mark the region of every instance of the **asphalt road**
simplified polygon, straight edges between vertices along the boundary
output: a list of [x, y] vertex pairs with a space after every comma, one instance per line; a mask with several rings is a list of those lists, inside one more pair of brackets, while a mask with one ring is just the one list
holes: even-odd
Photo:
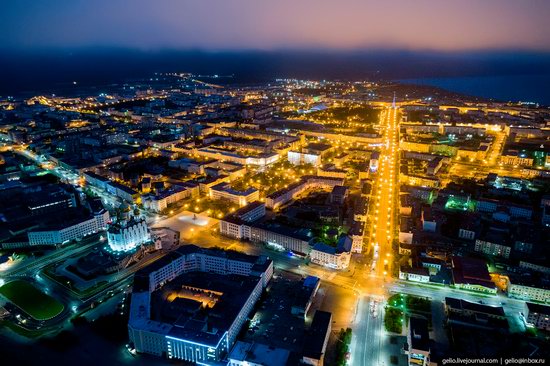
[[383, 132], [385, 145], [381, 150], [379, 161], [379, 166], [373, 192], [372, 206], [369, 211], [372, 215], [373, 228], [370, 240], [373, 252], [373, 262], [357, 274], [360, 278], [361, 284], [359, 288], [360, 293], [370, 295], [361, 297], [359, 303], [352, 334], [351, 355], [350, 363], [353, 365], [376, 366], [381, 364], [382, 343], [387, 341], [383, 327], [383, 310], [381, 305], [386, 299], [388, 286], [393, 282], [391, 277], [393, 252], [392, 243], [395, 232], [397, 213], [398, 178], [399, 154], [398, 146], [399, 142], [399, 114], [397, 109], [390, 107], [381, 114], [380, 127]]
[[358, 304], [358, 309], [356, 319], [356, 324], [353, 328], [351, 348], [351, 357], [348, 364], [355, 366], [358, 365], [379, 365], [381, 361], [381, 356], [382, 344], [385, 340], [383, 328], [383, 308], [380, 303], [380, 299], [374, 297], [366, 296], [361, 298]]

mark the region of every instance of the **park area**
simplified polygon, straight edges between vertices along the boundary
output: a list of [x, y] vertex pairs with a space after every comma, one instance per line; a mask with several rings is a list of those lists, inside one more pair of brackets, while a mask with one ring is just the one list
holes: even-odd
[[40, 321], [50, 319], [58, 315], [63, 311], [64, 307], [59, 301], [37, 289], [31, 284], [25, 281], [17, 280], [8, 283], [0, 287], [0, 294], [2, 295], [12, 303], [33, 318]]
[[390, 332], [401, 334], [403, 327], [406, 323], [406, 319], [412, 315], [421, 316], [426, 318], [431, 322], [431, 303], [430, 299], [410, 295], [400, 294], [395, 294], [388, 299], [384, 319], [385, 329]]

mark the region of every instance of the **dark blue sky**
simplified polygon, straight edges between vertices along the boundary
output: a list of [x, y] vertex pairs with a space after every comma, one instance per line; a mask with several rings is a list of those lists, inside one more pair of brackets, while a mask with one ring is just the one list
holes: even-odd
[[0, 44], [4, 50], [14, 48], [24, 49], [101, 47], [123, 47], [143, 50], [176, 49], [230, 50], [319, 49], [362, 49], [377, 48], [454, 51], [459, 50], [516, 49], [550, 51], [550, 0], [315, 0], [44, 0], [3, 1], [0, 13]]
[[100, 85], [149, 75], [158, 71], [187, 71], [200, 73], [235, 74], [235, 80], [248, 81], [268, 80], [276, 77], [393, 79], [423, 77], [529, 74], [550, 74], [550, 0], [18, 0], [2, 2], [0, 16], [0, 94], [52, 90], [70, 85]]

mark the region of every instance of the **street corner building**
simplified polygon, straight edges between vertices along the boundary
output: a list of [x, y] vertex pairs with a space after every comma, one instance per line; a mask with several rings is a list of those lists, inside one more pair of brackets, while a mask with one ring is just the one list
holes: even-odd
[[201, 365], [211, 365], [221, 361], [229, 352], [236, 341], [237, 336], [273, 274], [273, 261], [266, 257], [260, 257], [212, 249], [205, 249], [192, 245], [185, 245], [136, 273], [130, 310], [130, 316], [128, 325], [130, 341], [138, 352], [174, 359], [189, 361]]

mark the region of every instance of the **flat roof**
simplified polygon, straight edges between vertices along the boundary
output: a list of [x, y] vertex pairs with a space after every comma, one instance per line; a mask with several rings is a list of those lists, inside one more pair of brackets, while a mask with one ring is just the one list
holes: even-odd
[[452, 259], [453, 270], [452, 268], [453, 281], [460, 284], [464, 283], [469, 284], [475, 284], [491, 288], [495, 288], [496, 286], [492, 281], [485, 261], [481, 259], [453, 256]]
[[446, 305], [454, 309], [459, 310], [464, 310], [471, 311], [479, 313], [488, 314], [499, 316], [506, 316], [502, 307], [490, 306], [468, 301], [462, 299], [447, 297], [445, 297], [445, 301]]
[[101, 181], [104, 182], [108, 182], [109, 180], [109, 179], [101, 175], [95, 173], [91, 171], [87, 171], [83, 173], [85, 174], [83, 175], [88, 175], [88, 176]]
[[430, 351], [430, 343], [428, 326], [428, 322], [426, 319], [414, 317], [410, 318], [409, 328], [411, 344], [411, 349], [426, 351]]
[[326, 337], [327, 333], [330, 329], [332, 318], [332, 314], [328, 312], [317, 310], [314, 315], [310, 328], [308, 332], [308, 342], [305, 343], [303, 354], [304, 356], [309, 357], [316, 359], [320, 359], [325, 350], [324, 349], [324, 344]]
[[[245, 305], [254, 289], [261, 279], [257, 277], [236, 275], [223, 275], [200, 272], [189, 272], [176, 278], [165, 285], [160, 289], [151, 294], [152, 311], [152, 318], [156, 313], [154, 304], [161, 305], [167, 303], [163, 294], [187, 287], [222, 293], [212, 308], [203, 308], [203, 313], [182, 313], [173, 324], [168, 336], [216, 347], [231, 326], [239, 313]], [[153, 320], [165, 323], [171, 323], [162, 317]]]
[[132, 189], [117, 182], [110, 181], [108, 184], [129, 194], [131, 195], [135, 195], [139, 193]]
[[538, 313], [539, 314], [550, 315], [550, 306], [546, 305], [538, 304], [536, 303], [526, 302], [526, 305], [530, 312]]
[[250, 343], [238, 341], [233, 348], [229, 356], [229, 359], [241, 361], [248, 361], [255, 364], [259, 364], [265, 366], [283, 366], [287, 364], [290, 353], [288, 350], [280, 348], [273, 347], [258, 343]]

